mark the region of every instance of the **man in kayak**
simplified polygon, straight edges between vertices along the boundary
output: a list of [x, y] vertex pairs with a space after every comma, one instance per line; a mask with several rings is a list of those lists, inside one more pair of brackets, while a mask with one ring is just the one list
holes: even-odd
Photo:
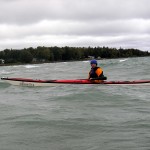
[[103, 80], [106, 80], [106, 78], [103, 74], [103, 72], [102, 68], [98, 67], [97, 66], [97, 62], [94, 58], [94, 60], [91, 60], [90, 65], [91, 63], [91, 70], [90, 70], [88, 79], [93, 80], [95, 81], [93, 82], [99, 82]]

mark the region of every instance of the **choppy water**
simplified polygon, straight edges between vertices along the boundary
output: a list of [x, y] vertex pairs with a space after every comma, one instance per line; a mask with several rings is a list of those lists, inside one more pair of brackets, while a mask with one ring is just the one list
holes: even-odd
[[[37, 88], [13, 86], [0, 81], [0, 150], [150, 150], [150, 86], [119, 86], [95, 85], [64, 85], [57, 87], [35, 87]], [[1, 77], [19, 77], [39, 79], [66, 79], [87, 78], [87, 76], [90, 66], [88, 61], [81, 61], [77, 62], [68, 62], [30, 65], [8, 66], [0, 67], [0, 73]], [[150, 57], [143, 58], [135, 58], [119, 59], [101, 60], [99, 63], [109, 80], [125, 80], [146, 79], [150, 79]]]

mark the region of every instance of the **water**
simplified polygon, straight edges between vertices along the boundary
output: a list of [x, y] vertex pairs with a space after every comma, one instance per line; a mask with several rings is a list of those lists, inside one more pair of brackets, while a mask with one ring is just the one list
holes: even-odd
[[[0, 81], [0, 150], [83, 150], [150, 150], [150, 86], [128, 86], [88, 85], [64, 85], [57, 87], [22, 87], [9, 85]], [[68, 62], [30, 65], [8, 66], [0, 67], [0, 71], [1, 77], [19, 77], [39, 79], [66, 79], [87, 78], [90, 66], [88, 61], [80, 61], [78, 62]], [[99, 64], [103, 69], [109, 80], [125, 80], [146, 79], [150, 79], [150, 57], [143, 58], [112, 59], [99, 61]]]

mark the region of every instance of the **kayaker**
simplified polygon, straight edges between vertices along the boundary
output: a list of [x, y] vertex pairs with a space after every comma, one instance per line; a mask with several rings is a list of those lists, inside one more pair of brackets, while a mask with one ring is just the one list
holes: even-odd
[[103, 74], [103, 72], [102, 68], [98, 67], [97, 64], [97, 60], [94, 59], [90, 61], [91, 67], [91, 69], [89, 73], [88, 79], [94, 80], [95, 78], [95, 82], [97, 79], [98, 81], [102, 80], [106, 80], [106, 78]]

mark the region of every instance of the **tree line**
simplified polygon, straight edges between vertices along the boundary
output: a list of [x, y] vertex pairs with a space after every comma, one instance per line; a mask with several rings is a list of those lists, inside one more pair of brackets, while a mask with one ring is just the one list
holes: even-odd
[[67, 47], [69, 46], [61, 47], [53, 46], [55, 47], [48, 47], [40, 46], [36, 48], [33, 48], [31, 47], [18, 50], [19, 49], [6, 49], [2, 51], [0, 51], [0, 59], [1, 59], [5, 60], [5, 64], [16, 63], [22, 63], [45, 62], [64, 61], [83, 60], [94, 57], [95, 59], [112, 58], [118, 58], [133, 57], [137, 57], [150, 56], [150, 53], [147, 51], [143, 51], [136, 49], [125, 49], [121, 48], [117, 49], [118, 48], [100, 47]]

